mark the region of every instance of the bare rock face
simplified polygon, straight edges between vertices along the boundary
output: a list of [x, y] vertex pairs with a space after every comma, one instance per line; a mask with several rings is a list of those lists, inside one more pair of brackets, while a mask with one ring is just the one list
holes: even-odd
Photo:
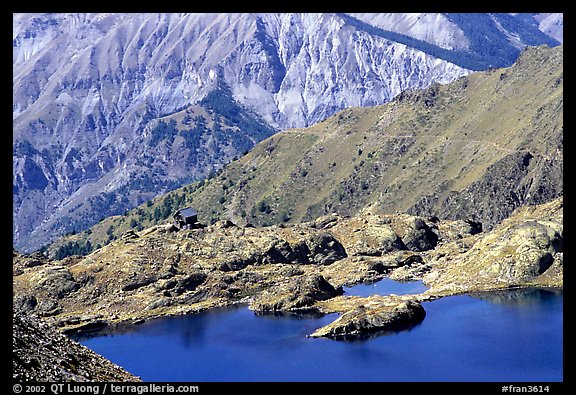
[[338, 340], [351, 340], [358, 339], [378, 333], [389, 332], [394, 332], [408, 329], [419, 323], [424, 319], [426, 313], [420, 302], [409, 300], [398, 303], [377, 302], [379, 303], [369, 303], [358, 307], [343, 314], [332, 323], [317, 330], [310, 337], [326, 337]]
[[346, 257], [347, 254], [342, 244], [332, 235], [328, 233], [313, 233], [308, 237], [292, 244], [285, 240], [281, 239], [274, 239], [267, 250], [264, 253], [257, 256], [257, 261], [261, 263], [282, 263], [311, 264], [328, 265]]
[[386, 253], [397, 250], [401, 250], [406, 248], [399, 236], [387, 222], [385, 223], [380, 223], [370, 224], [370, 226], [362, 226], [356, 229], [355, 241], [349, 248], [351, 254], [371, 256], [381, 256]]
[[508, 230], [509, 234], [507, 241], [497, 240], [491, 247], [491, 255], [497, 255], [501, 257], [479, 273], [482, 275], [491, 275], [517, 282], [530, 280], [544, 273], [554, 263], [554, 254], [563, 251], [563, 236], [562, 223], [529, 220], [513, 226]]
[[60, 333], [44, 322], [32, 317], [14, 313], [13, 318], [13, 379], [20, 381], [49, 382], [70, 381], [141, 381], [138, 377], [131, 374], [97, 354]]
[[308, 252], [308, 258], [311, 263], [323, 265], [328, 265], [343, 258], [347, 257], [346, 251], [341, 243], [332, 235], [328, 233], [323, 233], [317, 234], [315, 233], [308, 239], [304, 243]]

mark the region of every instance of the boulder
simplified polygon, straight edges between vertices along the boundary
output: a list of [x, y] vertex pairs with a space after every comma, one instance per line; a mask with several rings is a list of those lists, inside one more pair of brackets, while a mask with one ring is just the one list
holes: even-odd
[[395, 224], [395, 231], [407, 249], [417, 252], [433, 249], [438, 244], [438, 235], [432, 231], [432, 230], [421, 217], [406, 216], [408, 217], [403, 218]]
[[234, 256], [218, 264], [218, 269], [223, 272], [236, 271], [240, 270], [248, 266], [257, 262], [257, 260], [253, 257]]
[[482, 232], [482, 224], [471, 220], [448, 220], [446, 221], [439, 222], [437, 226], [436, 226], [439, 238], [444, 242], [452, 241], [480, 233]]
[[330, 214], [319, 217], [312, 223], [311, 227], [318, 229], [327, 229], [332, 227], [338, 223], [339, 217], [337, 214], [333, 213], [331, 214]]
[[402, 241], [386, 219], [379, 219], [377, 223], [372, 223], [364, 227], [354, 230], [356, 242], [350, 246], [349, 251], [350, 255], [381, 256], [386, 253], [394, 251], [406, 249], [406, 247], [402, 242]]
[[508, 231], [507, 237], [501, 239], [490, 245], [490, 254], [486, 254], [486, 258], [495, 257], [500, 257], [491, 263], [487, 262], [480, 275], [487, 275], [505, 279], [510, 282], [518, 283], [524, 281], [528, 281], [544, 273], [554, 263], [554, 253], [563, 252], [563, 233], [562, 224], [546, 221], [529, 220], [511, 227]]
[[433, 270], [425, 280], [432, 290], [474, 290], [489, 289], [519, 285], [531, 285], [562, 286], [563, 278], [562, 256], [563, 250], [563, 222], [562, 201], [558, 199], [542, 205], [520, 208], [509, 218], [503, 221], [489, 232], [479, 234], [462, 240], [470, 240], [474, 244], [460, 253], [457, 248], [458, 241], [443, 245], [444, 255], [431, 256], [429, 262]]
[[334, 262], [347, 257], [346, 251], [340, 242], [332, 235], [328, 233], [313, 234], [309, 237], [294, 244], [291, 244], [284, 240], [278, 239], [274, 240], [268, 249], [262, 255], [258, 260], [263, 264], [274, 263], [314, 264], [324, 265], [328, 265]]
[[122, 291], [126, 292], [135, 290], [142, 287], [146, 286], [155, 282], [158, 281], [158, 277], [155, 275], [151, 275], [153, 276], [145, 276], [139, 277], [126, 283], [126, 284], [121, 287]]
[[37, 298], [33, 295], [23, 295], [19, 296], [15, 296], [13, 299], [13, 310], [18, 312], [27, 313], [33, 310], [38, 304]]
[[231, 221], [229, 220], [218, 220], [220, 221], [215, 222], [213, 226], [214, 227], [218, 229], [225, 229], [235, 227], [237, 227], [237, 225]]
[[376, 258], [368, 263], [368, 270], [372, 270], [378, 272], [376, 273], [382, 274], [394, 269], [408, 265], [411, 265], [423, 263], [423, 259], [419, 254], [403, 250], [405, 251], [398, 251], [390, 253], [385, 255], [380, 258]]
[[139, 235], [133, 230], [131, 229], [126, 231], [122, 234], [121, 239], [126, 241], [127, 240], [131, 240], [140, 238], [139, 237]]
[[340, 242], [332, 235], [328, 233], [313, 234], [306, 242], [309, 252], [308, 256], [311, 263], [322, 265], [328, 265], [346, 257], [347, 257], [346, 251]]
[[179, 295], [185, 292], [190, 291], [194, 291], [197, 287], [205, 282], [207, 278], [207, 275], [203, 273], [194, 273], [184, 277], [176, 283], [174, 291]]
[[309, 250], [305, 244], [298, 244], [294, 246], [290, 245], [287, 241], [279, 239], [275, 239], [270, 246], [261, 256], [259, 260], [262, 264], [279, 263], [294, 263], [305, 264], [310, 263], [308, 257]]

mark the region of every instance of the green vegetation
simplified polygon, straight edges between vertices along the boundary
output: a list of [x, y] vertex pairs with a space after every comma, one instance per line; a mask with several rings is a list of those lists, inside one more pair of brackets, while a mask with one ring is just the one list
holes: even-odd
[[25, 140], [16, 141], [13, 147], [13, 151], [15, 156], [21, 157], [32, 156], [38, 153], [38, 152], [29, 141], [24, 139]]
[[82, 256], [86, 255], [90, 253], [94, 250], [90, 241], [91, 240], [87, 240], [83, 243], [77, 241], [69, 242], [66, 244], [59, 247], [56, 251], [54, 258], [58, 260], [64, 259], [66, 257], [75, 255]]
[[172, 143], [177, 133], [176, 122], [173, 118], [167, 122], [161, 121], [152, 129], [151, 133], [151, 137], [148, 144], [152, 147], [156, 147], [160, 141], [165, 140], [169, 142], [167, 143]]
[[216, 128], [215, 133], [218, 138], [236, 147], [239, 152], [243, 152], [250, 149], [254, 146], [254, 141], [260, 141], [274, 134], [274, 130], [254, 114], [252, 114], [234, 100], [228, 86], [220, 82], [218, 88], [209, 93], [199, 104], [213, 111], [223, 117], [232, 126], [236, 127], [243, 132], [241, 134], [229, 130], [225, 131]]
[[470, 48], [475, 51], [484, 55], [485, 61], [489, 67], [502, 67], [511, 65], [516, 59], [520, 51], [501, 35], [495, 32], [499, 31], [493, 27], [496, 21], [506, 29], [517, 34], [521, 41], [529, 45], [539, 45], [543, 42], [552, 47], [560, 44], [557, 41], [540, 31], [535, 25], [529, 28], [524, 24], [520, 23], [520, 19], [505, 13], [497, 13], [491, 14], [494, 20], [488, 14], [476, 13], [447, 13], [446, 17], [461, 28], [470, 42]]

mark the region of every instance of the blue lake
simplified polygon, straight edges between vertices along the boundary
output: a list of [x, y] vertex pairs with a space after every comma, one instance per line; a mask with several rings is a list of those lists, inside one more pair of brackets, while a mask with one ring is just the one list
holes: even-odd
[[335, 314], [322, 317], [291, 317], [257, 316], [246, 307], [229, 308], [188, 316], [158, 319], [111, 334], [77, 338], [80, 342], [147, 381], [464, 381], [563, 381], [563, 292], [559, 290], [525, 289], [477, 296], [452, 296], [423, 304], [428, 314], [421, 324], [407, 331], [351, 342], [307, 338], [306, 335], [337, 318]]
[[350, 287], [344, 287], [345, 295], [349, 295], [365, 297], [376, 294], [379, 295], [388, 295], [393, 294], [400, 295], [421, 293], [429, 289], [420, 281], [399, 282], [388, 278], [383, 278], [383, 279], [371, 284], [360, 284]]

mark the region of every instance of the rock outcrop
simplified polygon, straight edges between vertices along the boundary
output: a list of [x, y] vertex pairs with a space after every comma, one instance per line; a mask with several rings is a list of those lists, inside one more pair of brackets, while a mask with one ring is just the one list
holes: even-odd
[[528, 206], [520, 208], [511, 216], [495, 227], [492, 232], [477, 234], [469, 238], [447, 243], [429, 255], [428, 260], [431, 269], [424, 277], [424, 281], [436, 292], [451, 292], [480, 290], [530, 284], [551, 285], [562, 285], [563, 245], [563, 200], [559, 198], [548, 203], [537, 206]]
[[140, 381], [140, 379], [87, 348], [70, 339], [40, 319], [22, 314], [13, 313], [13, 379], [22, 382], [59, 382], [78, 381], [82, 382], [117, 381]]
[[417, 301], [412, 300], [396, 302], [373, 300], [367, 303], [354, 308], [344, 313], [329, 325], [320, 328], [310, 335], [312, 337], [326, 337], [338, 340], [351, 340], [362, 339], [375, 334], [391, 333], [409, 329], [420, 323], [425, 317], [426, 313], [421, 304]]
[[250, 305], [250, 309], [258, 313], [265, 313], [288, 312], [300, 309], [308, 308], [318, 301], [332, 298], [343, 293], [342, 287], [334, 287], [320, 275], [310, 275], [301, 277], [289, 282], [288, 285], [278, 284], [265, 290], [252, 301]]

